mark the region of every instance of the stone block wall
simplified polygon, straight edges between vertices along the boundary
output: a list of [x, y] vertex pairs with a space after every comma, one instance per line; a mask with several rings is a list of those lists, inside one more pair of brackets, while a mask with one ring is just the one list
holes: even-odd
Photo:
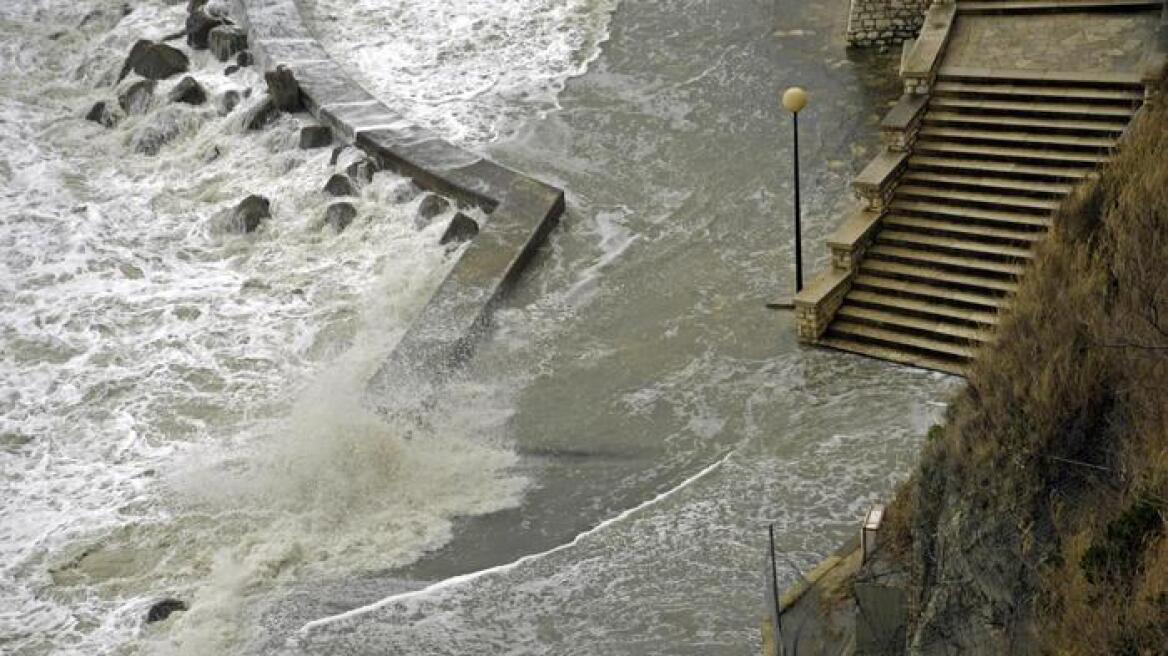
[[919, 31], [932, 0], [851, 0], [846, 40], [850, 46], [867, 47], [887, 47], [915, 37]]

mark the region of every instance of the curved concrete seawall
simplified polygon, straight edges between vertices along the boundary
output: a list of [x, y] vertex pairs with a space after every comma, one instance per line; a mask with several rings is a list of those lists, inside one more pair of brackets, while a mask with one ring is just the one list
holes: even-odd
[[[414, 126], [355, 82], [332, 60], [306, 26], [295, 0], [235, 0], [235, 12], [248, 31], [249, 44], [259, 64], [269, 69], [282, 65], [292, 70], [300, 86], [303, 104], [313, 115], [347, 141], [367, 152], [379, 165], [411, 177], [420, 187], [455, 197], [461, 203], [480, 206], [490, 217], [372, 380], [371, 389], [383, 406], [422, 402], [436, 383], [473, 350], [474, 341], [486, 329], [492, 308], [524, 268], [564, 211], [564, 192], [451, 144], [425, 129]], [[387, 404], [392, 388], [406, 391]]]

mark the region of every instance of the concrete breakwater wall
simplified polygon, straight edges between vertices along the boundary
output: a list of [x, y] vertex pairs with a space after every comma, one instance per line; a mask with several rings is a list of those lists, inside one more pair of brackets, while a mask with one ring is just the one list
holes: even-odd
[[932, 0], [851, 0], [848, 20], [846, 41], [850, 46], [869, 47], [887, 47], [915, 37], [920, 29]]
[[[421, 187], [456, 198], [460, 203], [478, 206], [490, 217], [372, 380], [374, 401], [395, 410], [403, 403], [423, 403], [448, 371], [472, 352], [475, 341], [487, 327], [492, 308], [525, 267], [564, 211], [563, 191], [460, 148], [406, 120], [351, 79], [327, 53], [306, 26], [295, 0], [235, 0], [235, 13], [248, 31], [249, 44], [260, 64], [269, 70], [282, 65], [294, 72], [305, 107], [323, 124], [332, 128], [338, 136], [367, 152], [379, 166], [407, 175]], [[409, 390], [387, 403], [390, 389]]]

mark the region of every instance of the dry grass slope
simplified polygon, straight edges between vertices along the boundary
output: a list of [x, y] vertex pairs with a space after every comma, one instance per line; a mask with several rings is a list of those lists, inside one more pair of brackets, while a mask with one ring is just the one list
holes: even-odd
[[914, 585], [911, 648], [920, 653], [933, 653], [947, 646], [975, 646], [980, 653], [1116, 654], [1121, 655], [1168, 654], [1168, 220], [1168, 91], [1166, 87], [1135, 123], [1118, 157], [1097, 178], [1082, 185], [1058, 213], [1055, 229], [1026, 278], [997, 343], [977, 361], [944, 426], [930, 435], [917, 474], [901, 489], [888, 517], [896, 549], [909, 567]]

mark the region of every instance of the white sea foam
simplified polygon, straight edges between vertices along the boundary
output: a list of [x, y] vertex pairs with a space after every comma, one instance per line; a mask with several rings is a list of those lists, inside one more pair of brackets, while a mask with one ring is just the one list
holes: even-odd
[[[360, 216], [342, 235], [322, 226], [329, 151], [297, 149], [297, 117], [283, 117], [265, 132], [242, 130], [241, 109], [221, 118], [212, 102], [200, 107], [165, 104], [165, 95], [178, 78], [159, 83], [155, 107], [108, 130], [81, 118], [95, 100], [112, 100], [114, 79], [133, 40], [174, 32], [183, 22], [183, 6], [160, 1], [137, 3], [127, 17], [116, 0], [25, 0], [0, 6], [0, 652], [120, 654], [132, 646], [184, 653], [224, 653], [238, 637], [248, 599], [295, 577], [405, 563], [449, 539], [451, 517], [493, 511], [516, 502], [525, 482], [509, 472], [515, 456], [497, 436], [510, 406], [491, 385], [463, 386], [460, 408], [431, 423], [432, 439], [404, 441], [401, 428], [367, 412], [361, 401], [364, 383], [454, 261], [437, 243], [443, 220], [419, 230], [413, 218], [419, 198], [401, 178], [381, 172], [356, 201]], [[273, 217], [254, 236], [226, 233], [215, 217], [252, 192], [271, 198]], [[227, 77], [206, 52], [192, 54], [192, 73], [213, 96], [228, 89], [257, 90], [263, 82], [251, 68]], [[172, 593], [193, 604], [161, 628], [142, 626], [150, 601]], [[173, 134], [156, 157], [134, 152], [143, 135], [155, 129]]]
[[384, 0], [305, 0], [301, 3], [314, 31], [334, 57], [375, 94], [414, 121], [466, 145], [484, 143], [510, 133], [523, 120], [557, 108], [557, 95], [570, 77], [581, 74], [600, 53], [617, 0], [426, 0], [408, 3]]

